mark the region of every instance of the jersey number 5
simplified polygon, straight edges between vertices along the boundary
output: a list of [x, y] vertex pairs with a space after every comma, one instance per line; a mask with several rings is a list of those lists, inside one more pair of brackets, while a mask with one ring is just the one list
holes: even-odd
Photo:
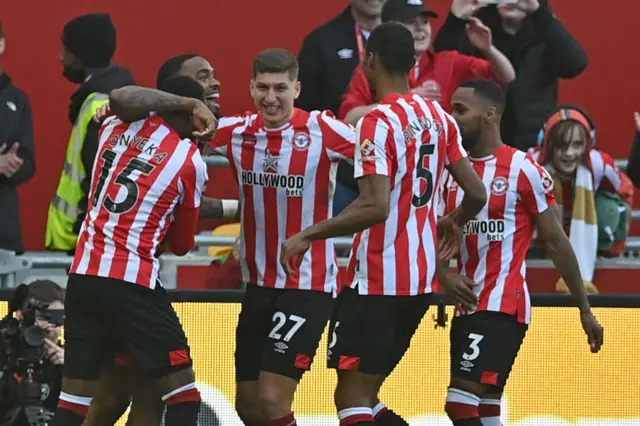
[[[120, 202], [115, 202], [108, 194], [104, 199], [103, 204], [106, 209], [112, 213], [121, 214], [126, 212], [133, 208], [138, 199], [139, 193], [139, 188], [136, 182], [131, 179], [132, 172], [137, 171], [143, 174], [148, 175], [156, 167], [148, 163], [137, 158], [132, 158], [124, 169], [117, 176], [115, 183], [122, 186], [126, 189], [126, 196], [124, 200]], [[116, 158], [116, 153], [110, 150], [105, 150], [101, 156], [104, 161], [100, 176], [93, 199], [93, 206], [97, 205], [110, 170]]]
[[425, 166], [425, 162], [429, 160], [427, 157], [433, 154], [435, 150], [435, 145], [431, 144], [422, 144], [419, 149], [419, 157], [416, 172], [416, 176], [420, 186], [424, 180], [425, 188], [419, 195], [414, 194], [412, 201], [413, 205], [417, 208], [424, 207], [431, 199], [433, 192], [433, 176], [430, 170]]

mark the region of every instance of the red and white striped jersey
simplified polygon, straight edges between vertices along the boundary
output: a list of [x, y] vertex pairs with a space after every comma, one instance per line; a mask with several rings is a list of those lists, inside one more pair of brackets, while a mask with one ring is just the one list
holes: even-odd
[[[488, 202], [476, 218], [465, 225], [463, 242], [458, 260], [458, 271], [478, 284], [473, 290], [479, 298], [479, 303], [476, 311], [495, 311], [517, 316], [518, 322], [529, 324], [531, 317], [530, 299], [526, 281], [526, 255], [532, 241], [536, 224], [536, 217], [555, 204], [552, 179], [546, 170], [525, 153], [504, 144], [495, 154], [486, 158], [471, 158], [472, 164], [484, 183], [487, 191]], [[448, 214], [460, 205], [464, 192], [452, 178], [448, 177], [443, 186], [444, 213]], [[472, 313], [458, 310], [457, 315]]]
[[433, 278], [436, 268], [437, 207], [439, 203], [439, 194], [438, 190], [445, 165], [452, 164], [464, 158], [466, 154], [462, 147], [459, 130], [452, 117], [447, 114], [437, 102], [427, 101], [418, 95], [390, 95], [359, 122], [356, 131], [357, 142], [355, 161], [355, 176], [382, 175], [391, 177], [390, 212], [386, 221], [356, 235], [347, 275], [351, 287], [358, 288], [359, 294], [376, 295], [417, 295], [431, 292]]
[[127, 124], [115, 117], [108, 118], [102, 125], [88, 200], [88, 212], [81, 229], [71, 273], [112, 278], [139, 284], [153, 289], [158, 279], [159, 263], [155, 256], [157, 247], [164, 237], [173, 220], [173, 212], [179, 204], [189, 208], [199, 208], [202, 194], [207, 183], [207, 169], [196, 145], [187, 139], [183, 139], [158, 116], [154, 115], [146, 119]]
[[238, 182], [241, 206], [241, 267], [244, 280], [264, 287], [313, 290], [325, 292], [336, 292], [338, 271], [332, 239], [314, 242], [304, 257], [297, 276], [287, 277], [279, 262], [281, 246], [286, 240], [313, 224], [331, 217], [338, 164], [340, 160], [353, 160], [355, 133], [351, 126], [335, 119], [330, 112], [308, 112], [296, 109], [291, 121], [279, 129], [266, 129], [261, 115], [248, 113], [239, 117], [221, 118], [212, 147], [217, 153], [227, 155]]

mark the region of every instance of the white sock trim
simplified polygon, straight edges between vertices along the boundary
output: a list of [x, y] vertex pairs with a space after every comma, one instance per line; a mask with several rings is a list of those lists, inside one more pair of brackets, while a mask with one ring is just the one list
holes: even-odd
[[446, 401], [448, 402], [457, 403], [474, 406], [479, 406], [481, 399], [477, 396], [471, 393], [461, 390], [453, 388], [449, 388]]
[[372, 415], [375, 417], [382, 411], [386, 409], [386, 406], [381, 402], [380, 402], [373, 408], [372, 413]]
[[82, 397], [73, 395], [63, 392], [61, 392], [59, 398], [61, 400], [78, 405], [86, 406], [90, 406], [92, 399], [91, 397]]
[[340, 421], [341, 421], [352, 416], [359, 415], [369, 415], [373, 416], [373, 410], [369, 407], [355, 407], [351, 408], [344, 409], [338, 412], [338, 417]]
[[162, 401], [165, 401], [175, 395], [182, 392], [196, 388], [196, 386], [195, 382], [189, 384], [176, 389], [168, 393], [162, 397]]
[[483, 405], [495, 405], [500, 406], [501, 404], [501, 400], [491, 399], [481, 399], [480, 404]]
[[502, 426], [500, 419], [500, 417], [484, 417], [480, 419], [483, 426]]

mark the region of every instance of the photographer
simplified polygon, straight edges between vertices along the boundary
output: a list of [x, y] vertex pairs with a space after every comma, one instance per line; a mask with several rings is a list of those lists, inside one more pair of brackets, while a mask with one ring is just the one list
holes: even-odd
[[[60, 342], [60, 337], [62, 329], [62, 321], [64, 317], [64, 290], [55, 282], [47, 280], [38, 280], [28, 285], [28, 295], [20, 297], [17, 290], [14, 298], [18, 308], [15, 312], [15, 318], [20, 322], [25, 321], [27, 306], [34, 303], [47, 306], [46, 311], [36, 310], [35, 315], [35, 325], [43, 331], [44, 337], [44, 342], [41, 359], [34, 369], [34, 381], [40, 386], [40, 401], [43, 414], [38, 416], [43, 425], [48, 420], [49, 414], [55, 412], [61, 390], [62, 378], [62, 369], [64, 362], [64, 348]], [[27, 419], [24, 402], [16, 404], [23, 408], [16, 419], [10, 424], [18, 426], [33, 424]], [[19, 371], [12, 373], [19, 384], [25, 379]]]

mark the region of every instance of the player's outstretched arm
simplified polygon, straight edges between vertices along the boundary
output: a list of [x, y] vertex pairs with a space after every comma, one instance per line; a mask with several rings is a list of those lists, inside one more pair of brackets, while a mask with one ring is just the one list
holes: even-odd
[[486, 189], [482, 181], [467, 158], [463, 158], [460, 160], [447, 166], [448, 171], [450, 172], [453, 178], [464, 191], [464, 195], [460, 206], [449, 216], [455, 221], [458, 226], [462, 226], [467, 222], [475, 218], [485, 205], [487, 201]]
[[552, 207], [537, 215], [537, 225], [540, 238], [544, 241], [551, 259], [567, 285], [572, 295], [576, 299], [580, 312], [583, 327], [588, 336], [588, 340], [593, 353], [598, 352], [603, 344], [603, 329], [593, 314], [586, 294], [578, 262], [570, 242], [553, 207]]
[[292, 275], [294, 271], [291, 261], [297, 256], [296, 264], [299, 265], [305, 252], [310, 248], [312, 242], [340, 236], [355, 234], [385, 221], [389, 215], [390, 207], [390, 177], [382, 175], [372, 174], [359, 178], [358, 183], [360, 192], [358, 197], [337, 216], [313, 225], [285, 241], [282, 247], [280, 261], [287, 274]]
[[239, 220], [240, 216], [239, 200], [220, 199], [209, 197], [202, 197], [200, 208], [200, 220], [213, 219], [234, 219]]

